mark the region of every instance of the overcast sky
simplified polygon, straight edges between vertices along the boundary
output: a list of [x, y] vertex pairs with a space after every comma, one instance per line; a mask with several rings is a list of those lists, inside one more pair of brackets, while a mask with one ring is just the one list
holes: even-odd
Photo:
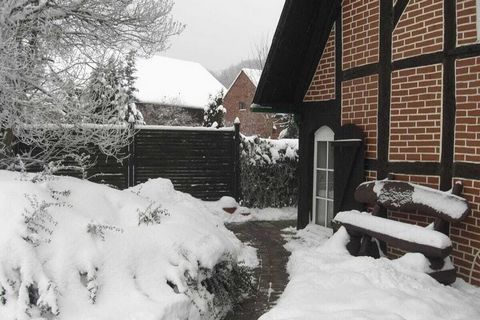
[[187, 24], [185, 31], [179, 36], [171, 39], [171, 49], [161, 54], [174, 58], [199, 62], [210, 70], [217, 71], [225, 68], [242, 60], [252, 57], [253, 47], [267, 37], [272, 38], [285, 0], [175, 0], [175, 5], [172, 13], [175, 19]]

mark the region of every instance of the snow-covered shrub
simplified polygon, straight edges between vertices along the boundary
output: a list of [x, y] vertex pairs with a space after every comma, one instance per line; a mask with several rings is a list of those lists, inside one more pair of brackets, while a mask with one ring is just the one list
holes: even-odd
[[298, 180], [297, 176], [298, 156], [298, 140], [292, 139], [284, 139], [278, 140], [264, 139], [256, 137], [246, 137], [242, 136], [241, 143], [241, 187], [243, 200], [243, 204], [250, 207], [256, 207], [260, 208], [269, 207], [275, 207], [296, 206], [298, 201]]
[[218, 264], [212, 269], [201, 268], [200, 275], [195, 278], [188, 276], [187, 284], [189, 288], [187, 294], [201, 311], [202, 318], [212, 320], [223, 319], [229, 312], [233, 311], [233, 307], [239, 304], [246, 298], [251, 296], [255, 291], [255, 283], [252, 269], [247, 267], [232, 263], [232, 257], [228, 257], [226, 261]]
[[223, 106], [223, 102], [224, 94], [222, 90], [214, 95], [210, 95], [209, 103], [204, 110], [204, 120], [203, 127], [210, 127], [219, 128], [224, 126], [224, 118], [226, 110]]
[[[223, 314], [221, 310], [231, 306], [215, 302], [217, 289], [209, 293], [209, 283], [225, 284], [225, 292], [239, 292], [227, 287], [233, 282], [238, 283], [237, 267], [246, 267], [245, 262], [252, 261], [252, 249], [244, 245], [225, 228], [220, 218], [221, 208], [176, 191], [169, 180], [159, 179], [122, 191], [71, 177], [52, 177], [36, 180], [34, 174], [0, 171], [0, 264], [0, 320], [12, 320], [149, 319], [215, 319], [210, 315]], [[139, 225], [139, 212], [147, 212], [150, 217], [160, 206], [171, 214], [161, 216], [161, 223]], [[49, 241], [31, 241], [30, 239], [46, 239]]]
[[161, 222], [161, 216], [168, 216], [170, 215], [168, 211], [168, 210], [160, 208], [162, 207], [158, 205], [156, 205], [153, 201], [148, 207], [143, 210], [138, 210], [139, 220], [138, 225], [144, 224], [145, 225], [156, 224], [160, 224]]

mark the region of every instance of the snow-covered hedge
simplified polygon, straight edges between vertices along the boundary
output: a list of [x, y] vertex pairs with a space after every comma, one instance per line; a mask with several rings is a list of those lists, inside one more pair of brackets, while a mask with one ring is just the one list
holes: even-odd
[[269, 207], [275, 207], [296, 206], [298, 201], [298, 180], [297, 176], [298, 156], [298, 139], [282, 139], [278, 140], [264, 139], [256, 137], [246, 137], [242, 136], [241, 147], [241, 184], [243, 200], [243, 204], [250, 207], [256, 207], [260, 208]]
[[223, 212], [219, 203], [208, 203], [176, 191], [169, 180], [156, 179], [130, 189], [121, 191], [83, 180], [67, 177], [38, 176], [0, 171], [0, 320], [52, 319], [70, 320], [79, 319], [99, 320], [107, 319], [218, 319], [228, 311], [229, 305], [244, 294], [250, 282], [247, 270], [256, 260], [254, 249], [243, 245], [222, 223]]

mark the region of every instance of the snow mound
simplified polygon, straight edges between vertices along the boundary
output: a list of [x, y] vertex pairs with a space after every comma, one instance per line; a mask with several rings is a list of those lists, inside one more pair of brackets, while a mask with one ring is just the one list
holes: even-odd
[[45, 177], [0, 171], [0, 320], [44, 319], [81, 320], [128, 319], [200, 319], [200, 314], [208, 317], [208, 301], [212, 295], [206, 290], [194, 291], [215, 267], [222, 263], [241, 264], [241, 259], [251, 264], [256, 263], [255, 250], [244, 245], [229, 231], [225, 228], [221, 219], [211, 212], [211, 205], [174, 190], [170, 180], [157, 179], [127, 190], [119, 191], [106, 186], [68, 177]]
[[[480, 319], [480, 289], [469, 285], [459, 279], [450, 287], [442, 285], [423, 272], [424, 261], [419, 254], [410, 253], [397, 260], [375, 259], [368, 257], [351, 257], [345, 247], [350, 238], [343, 227], [325, 242], [326, 229], [318, 226], [309, 226], [306, 231], [300, 231], [292, 235], [293, 230], [289, 230], [289, 248], [293, 251], [288, 264], [288, 271], [290, 275], [290, 281], [276, 306], [260, 318], [260, 320], [352, 320], [356, 319], [381, 320], [424, 320], [439, 319], [443, 320], [468, 319]], [[306, 236], [311, 237], [312, 231], [316, 232], [323, 243], [310, 240], [302, 241]]]

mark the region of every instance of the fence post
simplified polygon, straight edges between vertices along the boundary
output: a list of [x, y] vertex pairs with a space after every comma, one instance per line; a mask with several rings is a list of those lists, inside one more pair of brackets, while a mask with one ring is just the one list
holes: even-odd
[[240, 201], [242, 196], [241, 193], [241, 181], [240, 150], [240, 146], [241, 142], [240, 135], [240, 121], [237, 116], [234, 121], [234, 128], [235, 132], [234, 139], [234, 187], [233, 185], [234, 191], [234, 197], [238, 203]]
[[128, 147], [128, 170], [127, 183], [127, 187], [133, 187], [135, 184], [135, 158], [134, 160], [135, 154], [135, 122], [129, 122], [129, 125], [128, 130], [130, 130], [131, 135], [131, 139], [129, 144]]

